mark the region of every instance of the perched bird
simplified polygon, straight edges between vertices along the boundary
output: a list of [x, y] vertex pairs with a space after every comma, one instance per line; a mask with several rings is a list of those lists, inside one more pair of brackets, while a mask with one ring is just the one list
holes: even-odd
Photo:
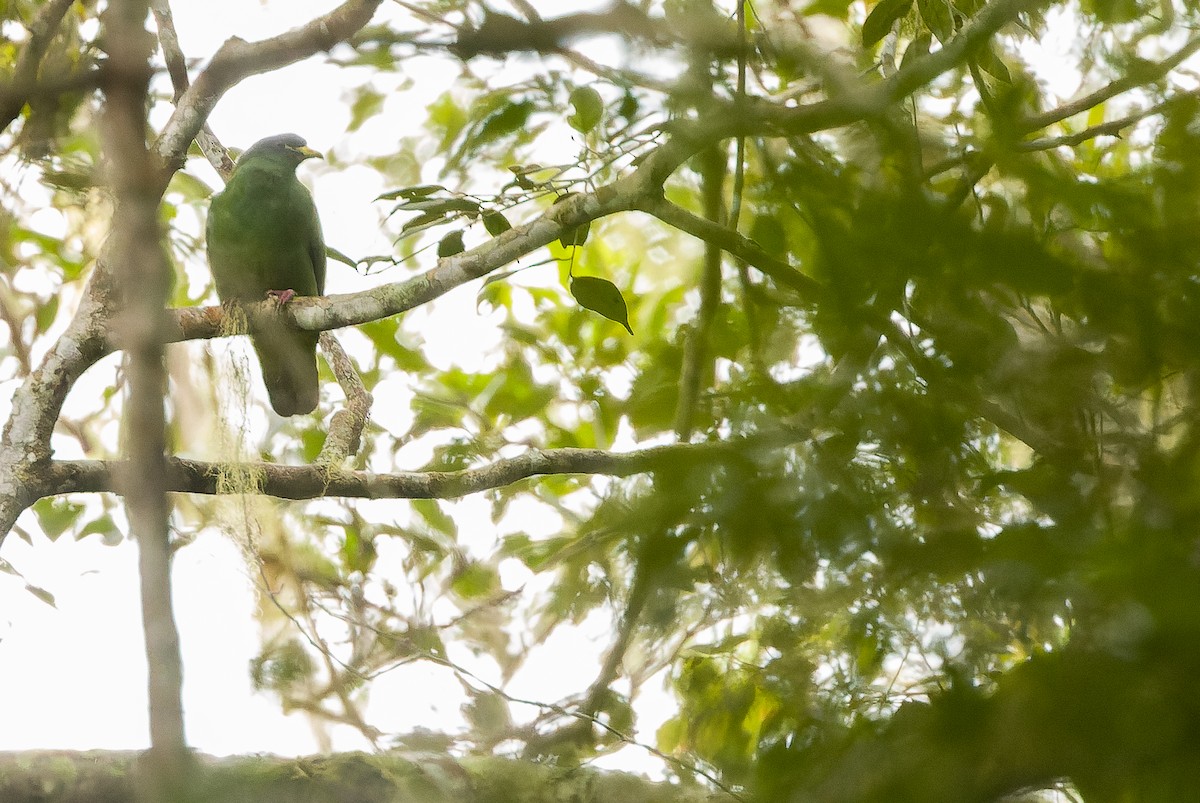
[[[211, 199], [206, 232], [208, 259], [221, 302], [256, 303], [269, 296], [285, 302], [295, 295], [312, 296], [324, 293], [326, 265], [325, 248], [319, 218], [311, 195], [295, 176], [297, 166], [306, 159], [321, 156], [296, 134], [282, 134], [260, 140], [241, 155], [225, 190]], [[319, 389], [316, 359], [317, 333], [293, 329], [277, 319], [259, 326], [252, 337], [272, 406], [281, 417], [309, 413], [317, 406]]]

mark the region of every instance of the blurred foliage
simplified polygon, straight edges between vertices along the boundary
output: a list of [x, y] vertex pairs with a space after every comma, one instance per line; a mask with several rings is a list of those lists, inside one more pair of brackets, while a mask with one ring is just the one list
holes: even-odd
[[[476, 304], [503, 336], [475, 369], [437, 363], [419, 313], [367, 324], [346, 335], [368, 388], [405, 409], [376, 406], [357, 469], [446, 471], [479, 466], [528, 446], [632, 449], [673, 439], [684, 375], [703, 376], [692, 414], [695, 442], [735, 444], [620, 481], [575, 474], [520, 482], [485, 494], [486, 512], [440, 499], [390, 503], [323, 500], [279, 508], [255, 535], [264, 587], [287, 615], [264, 614], [264, 650], [252, 665], [254, 682], [295, 708], [358, 728], [378, 745], [409, 743], [413, 734], [380, 734], [362, 716], [372, 677], [422, 659], [458, 672], [466, 699], [458, 748], [577, 763], [634, 739], [639, 694], [666, 682], [679, 708], [646, 742], [685, 780], [702, 777], [764, 800], [951, 801], [1082, 796], [1086, 800], [1181, 799], [1200, 775], [1200, 712], [1190, 688], [1200, 666], [1200, 435], [1193, 392], [1200, 392], [1200, 103], [1184, 73], [1158, 68], [1200, 23], [1196, 3], [1093, 2], [1030, 12], [911, 99], [844, 128], [786, 137], [766, 128], [727, 148], [723, 222], [823, 290], [816, 298], [727, 258], [710, 321], [699, 316], [704, 246], [646, 217], [618, 215], [567, 231], [540, 256], [482, 284]], [[381, 175], [380, 215], [396, 249], [358, 260], [374, 272], [476, 248], [556, 204], [625, 176], [681, 119], [731, 113], [743, 70], [750, 91], [782, 106], [834, 98], [846, 79], [874, 82], [947, 43], [985, 4], [981, 1], [745, 3], [741, 40], [735, 3], [675, 0], [636, 4], [668, 24], [607, 50], [568, 38], [556, 53], [477, 57], [425, 111], [425, 134], [399, 140], [396, 154], [356, 160]], [[67, 99], [32, 148], [33, 106], [7, 135], [0, 228], [0, 372], [19, 379], [62, 321], [96, 253], [96, 153], [89, 104]], [[612, 623], [607, 643], [572, 697], [516, 707], [504, 687], [553, 635], [599, 617]], [[424, 1], [421, 24], [399, 18], [365, 32], [337, 62], [392, 78], [407, 71], [415, 31], [488, 30], [481, 4]], [[196, 251], [196, 216], [208, 191], [192, 164], [173, 181], [163, 211], [180, 271], [179, 304], [213, 300]], [[323, 439], [324, 419], [271, 422], [250, 449], [278, 462], [313, 459]], [[113, 531], [105, 504], [54, 499], [34, 507], [45, 538]], [[211, 358], [176, 374], [174, 424], [181, 453], [199, 451], [185, 399], [212, 400]], [[349, 97], [349, 132], [412, 118], [370, 84]], [[90, 456], [108, 451], [105, 407], [59, 425]], [[1047, 86], [1054, 69], [1079, 75], [1078, 99], [1119, 80], [1123, 88], [1067, 110]], [[668, 181], [666, 199], [699, 215], [701, 178], [689, 164]], [[181, 531], [210, 525], [217, 503], [190, 499], [176, 512]], [[36, 183], [59, 218], [48, 230], [20, 194]], [[1043, 59], [1037, 40], [1070, 30], [1069, 61]], [[547, 20], [560, 8], [534, 2]]]

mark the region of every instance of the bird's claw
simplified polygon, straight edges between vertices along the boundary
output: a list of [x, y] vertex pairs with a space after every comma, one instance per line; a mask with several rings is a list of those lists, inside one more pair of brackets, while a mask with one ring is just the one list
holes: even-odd
[[287, 303], [297, 295], [293, 289], [287, 289], [283, 290], [267, 290], [266, 297], [272, 299], [281, 306]]

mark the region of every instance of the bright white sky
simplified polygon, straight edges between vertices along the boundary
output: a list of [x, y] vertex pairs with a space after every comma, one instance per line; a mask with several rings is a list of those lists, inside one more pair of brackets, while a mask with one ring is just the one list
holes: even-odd
[[[145, 708], [146, 680], [134, 545], [104, 546], [96, 535], [75, 543], [68, 535], [53, 544], [38, 538], [32, 546], [10, 535], [2, 556], [56, 598], [56, 609], [35, 600], [17, 579], [0, 573], [0, 750], [47, 749], [141, 749], [149, 745]], [[262, 752], [289, 755], [312, 753], [318, 747], [305, 717], [283, 715], [274, 699], [251, 690], [247, 664], [260, 647], [253, 609], [257, 602], [237, 547], [211, 530], [177, 554], [174, 573], [176, 609], [185, 662], [185, 703], [188, 740], [199, 751], [220, 755]], [[458, 74], [456, 67], [426, 59], [413, 89], [391, 95], [382, 116], [348, 138], [348, 96], [370, 73], [335, 68], [315, 58], [272, 74], [251, 78], [226, 94], [209, 122], [225, 144], [244, 148], [264, 136], [291, 130], [302, 135], [318, 150], [340, 154], [385, 153], [422, 121], [421, 109]], [[173, 9], [182, 47], [190, 59], [206, 60], [231, 35], [254, 41], [282, 32], [338, 5], [334, 0], [175, 0]], [[299, 173], [314, 191], [329, 244], [354, 257], [391, 252], [390, 240], [380, 230], [380, 208], [371, 201], [385, 188], [372, 170], [307, 162]], [[453, 731], [461, 722], [462, 688], [448, 671], [422, 665], [393, 672], [373, 688], [368, 718], [384, 730], [405, 731], [418, 727]], [[540, 663], [507, 687], [513, 694], [550, 702], [588, 683], [612, 624], [598, 616], [579, 629], [563, 633], [546, 646]], [[463, 288], [440, 301], [421, 325], [437, 365], [478, 369], [499, 337], [495, 322], [476, 312], [474, 289]], [[428, 259], [408, 269], [367, 278], [336, 262], [329, 265], [328, 292], [349, 292], [401, 279], [432, 264]], [[653, 687], [638, 737], [653, 744], [655, 731], [671, 710], [666, 697]], [[660, 775], [661, 764], [641, 750], [628, 748], [598, 763]], [[335, 729], [334, 749], [364, 749], [367, 744], [350, 729]], [[18, 525], [36, 533], [36, 519], [27, 511]], [[0, 414], [8, 415], [10, 387], [0, 397]], [[375, 20], [400, 10], [386, 2]], [[480, 500], [468, 500], [460, 506], [467, 517]], [[387, 388], [376, 391], [377, 404], [388, 404]], [[584, 4], [555, 3], [555, 13]], [[513, 710], [518, 720], [530, 716], [529, 710]], [[202, 177], [217, 187], [215, 172]]]

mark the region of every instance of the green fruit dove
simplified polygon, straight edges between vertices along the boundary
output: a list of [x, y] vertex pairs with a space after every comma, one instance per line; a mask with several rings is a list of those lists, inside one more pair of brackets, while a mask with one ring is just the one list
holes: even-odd
[[[324, 293], [326, 258], [321, 226], [311, 194], [296, 177], [296, 167], [305, 159], [322, 157], [296, 134], [282, 134], [260, 140], [241, 155], [225, 190], [211, 200], [206, 232], [208, 258], [219, 297], [225, 303], [253, 304], [271, 296], [284, 304], [294, 296], [318, 296]], [[297, 330], [274, 318], [257, 327], [251, 341], [258, 356], [272, 407], [281, 417], [307, 413], [316, 408], [319, 392], [316, 356], [318, 333]]]

